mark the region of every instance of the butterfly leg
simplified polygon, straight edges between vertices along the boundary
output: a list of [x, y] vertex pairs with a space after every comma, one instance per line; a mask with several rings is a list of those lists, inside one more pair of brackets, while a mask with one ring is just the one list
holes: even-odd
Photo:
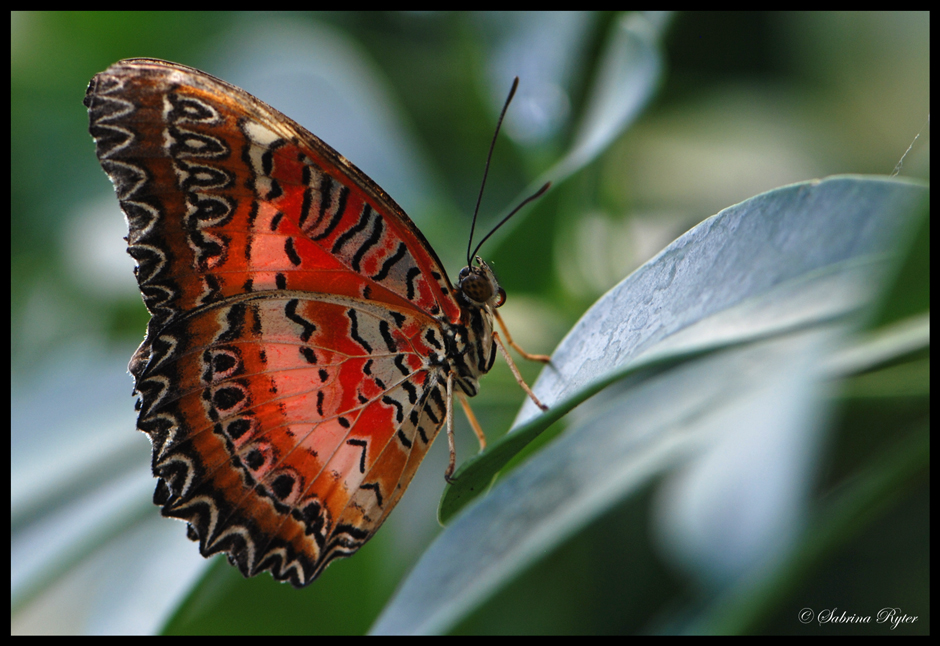
[[498, 349], [508, 364], [516, 379], [519, 384], [537, 406], [545, 412], [549, 408], [541, 402], [532, 391], [523, 379], [519, 371], [505, 347], [497, 332], [494, 330], [492, 334]]
[[459, 400], [467, 418], [477, 437], [480, 445], [480, 451], [483, 451], [486, 447], [486, 437], [468, 402], [466, 397], [463, 393], [458, 391], [457, 396]]
[[[480, 446], [480, 452], [486, 448], [486, 438], [484, 433], [464, 394], [458, 391], [456, 395], [460, 402], [470, 424], [477, 436]], [[448, 415], [448, 440], [450, 455], [449, 465], [445, 473], [445, 478], [451, 485], [454, 481], [452, 477], [456, 462], [456, 457], [454, 435], [452, 429], [452, 399], [449, 399], [447, 411]], [[452, 393], [452, 378], [448, 379], [448, 394]]]
[[455, 481], [452, 478], [456, 464], [456, 456], [455, 443], [453, 429], [453, 373], [447, 374], [446, 389], [446, 430], [448, 439], [449, 457], [449, 463], [444, 475], [445, 481], [451, 484]]
[[533, 361], [538, 361], [544, 363], [550, 363], [550, 357], [546, 355], [536, 354], [531, 354], [525, 351], [517, 344], [513, 340], [508, 330], [499, 313], [494, 308], [492, 311], [501, 329], [505, 335], [507, 343], [521, 355], [525, 359]]

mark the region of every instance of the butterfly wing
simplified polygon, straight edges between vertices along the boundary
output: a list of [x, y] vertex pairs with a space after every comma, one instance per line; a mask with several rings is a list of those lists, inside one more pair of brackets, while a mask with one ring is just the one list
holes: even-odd
[[334, 557], [351, 554], [375, 532], [400, 497], [444, 421], [445, 390], [438, 367], [446, 347], [441, 325], [459, 322], [462, 313], [439, 259], [410, 219], [377, 185], [330, 147], [285, 116], [240, 89], [194, 69], [157, 60], [135, 59], [117, 63], [91, 80], [85, 99], [101, 165], [111, 178], [129, 224], [128, 251], [137, 261], [137, 281], [152, 317], [145, 339], [129, 365], [140, 397], [138, 426], [153, 441], [153, 470], [158, 482], [155, 500], [165, 515], [185, 519], [204, 556], [224, 551], [247, 577], [269, 568], [276, 578], [301, 586], [310, 583]]
[[160, 480], [154, 497], [165, 515], [188, 520], [204, 556], [224, 551], [247, 577], [269, 568], [275, 577], [300, 587], [314, 580], [333, 558], [352, 554], [376, 531], [403, 493], [445, 417], [445, 388], [425, 359], [429, 351], [425, 338], [437, 332], [420, 316], [346, 297], [286, 291], [248, 294], [205, 306], [167, 326], [152, 343], [153, 355], [137, 384], [142, 397], [139, 425], [153, 440], [153, 471]]

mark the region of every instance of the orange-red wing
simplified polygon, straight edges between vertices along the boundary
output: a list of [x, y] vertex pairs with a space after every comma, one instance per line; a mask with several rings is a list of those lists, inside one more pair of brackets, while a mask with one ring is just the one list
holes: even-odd
[[293, 121], [238, 88], [192, 68], [156, 60], [137, 59], [118, 62], [91, 80], [85, 99], [101, 165], [111, 178], [129, 225], [128, 252], [138, 261], [137, 280], [152, 318], [145, 339], [129, 364], [140, 396], [138, 425], [153, 441], [153, 470], [158, 482], [155, 498], [165, 515], [187, 520], [204, 556], [224, 551], [247, 577], [264, 570], [299, 587], [310, 583], [334, 557], [352, 554], [376, 531], [402, 494], [445, 419], [449, 325], [461, 322], [462, 311], [438, 259], [415, 225], [378, 186], [334, 150]]
[[430, 245], [400, 207], [366, 175], [320, 139], [278, 111], [236, 87], [193, 68], [151, 59], [134, 59], [118, 62], [91, 80], [85, 100], [101, 164], [112, 180], [130, 225], [129, 250], [139, 263], [138, 280], [157, 327], [202, 304], [247, 292], [280, 289], [339, 294], [384, 302], [397, 307], [411, 306], [456, 323], [460, 315], [449, 281]]
[[345, 297], [285, 291], [234, 298], [201, 308], [171, 324], [154, 346], [154, 357], [138, 383], [144, 400], [138, 426], [153, 439], [153, 471], [160, 479], [154, 499], [165, 515], [187, 520], [204, 556], [225, 551], [246, 577], [267, 570], [299, 587], [312, 582], [333, 558], [350, 555], [372, 536], [397, 502], [444, 421], [446, 389], [425, 359], [439, 342], [438, 330], [426, 317]]

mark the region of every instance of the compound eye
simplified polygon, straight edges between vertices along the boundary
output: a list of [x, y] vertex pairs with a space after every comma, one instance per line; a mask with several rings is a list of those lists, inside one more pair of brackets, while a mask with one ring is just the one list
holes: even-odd
[[467, 298], [476, 303], [485, 303], [493, 296], [492, 287], [488, 279], [476, 273], [469, 273], [459, 282], [459, 289]]

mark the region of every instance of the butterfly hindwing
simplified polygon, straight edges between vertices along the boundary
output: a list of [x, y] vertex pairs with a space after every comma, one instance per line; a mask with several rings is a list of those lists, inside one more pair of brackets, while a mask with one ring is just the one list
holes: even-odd
[[154, 473], [161, 479], [156, 502], [164, 506], [164, 514], [191, 522], [205, 556], [226, 550], [247, 576], [267, 568], [300, 586], [312, 580], [331, 559], [361, 545], [377, 530], [405, 487], [441, 425], [445, 416], [443, 385], [424, 357], [431, 351], [424, 339], [435, 331], [423, 317], [338, 296], [313, 298], [304, 293], [253, 294], [201, 308], [173, 323], [165, 333], [174, 343], [154, 343], [156, 354], [139, 381], [144, 404], [138, 425], [154, 439]]

